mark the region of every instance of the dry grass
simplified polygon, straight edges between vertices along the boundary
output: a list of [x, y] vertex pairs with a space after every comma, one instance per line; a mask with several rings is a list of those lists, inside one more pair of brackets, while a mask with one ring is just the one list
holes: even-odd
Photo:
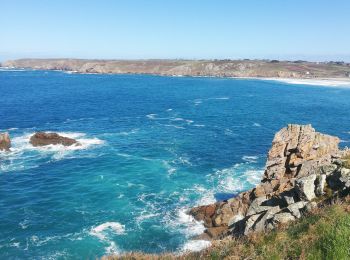
[[190, 253], [179, 256], [171, 254], [152, 255], [139, 253], [132, 253], [122, 256], [116, 257], [106, 257], [105, 260], [118, 259], [143, 259], [147, 260], [152, 259], [190, 259], [260, 259], [350, 259], [350, 205], [349, 200], [319, 209], [318, 209], [298, 221], [286, 226], [280, 228], [267, 234], [254, 234], [248, 237], [236, 239], [227, 239], [220, 241], [214, 242], [210, 248], [197, 253]]
[[341, 159], [343, 159], [343, 166], [346, 168], [350, 169], [350, 154], [347, 155]]

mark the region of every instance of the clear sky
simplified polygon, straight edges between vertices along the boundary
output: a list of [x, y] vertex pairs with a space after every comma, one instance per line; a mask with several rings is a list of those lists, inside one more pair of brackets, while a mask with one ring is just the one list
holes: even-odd
[[284, 59], [333, 60], [343, 60], [350, 61], [350, 0], [144, 0], [29, 0], [0, 0], [0, 60], [25, 57], [53, 57], [142, 59], [149, 58], [220, 58], [261, 58]]

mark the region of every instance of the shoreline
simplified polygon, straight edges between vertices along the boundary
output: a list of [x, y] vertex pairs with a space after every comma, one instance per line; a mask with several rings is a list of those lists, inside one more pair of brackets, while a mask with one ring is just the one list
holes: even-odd
[[[85, 73], [76, 71], [64, 70], [56, 70], [48, 69], [48, 71], [53, 71], [62, 72], [67, 74], [100, 75], [146, 75], [168, 77], [180, 77], [203, 78], [209, 78], [232, 79], [260, 80], [265, 81], [272, 81], [290, 84], [295, 85], [308, 85], [312, 86], [335, 87], [350, 88], [350, 78], [329, 78], [331, 77], [323, 78], [305, 78], [269, 77], [244, 77], [226, 76], [204, 75], [183, 75], [177, 74], [171, 75], [152, 73], [95, 73]], [[43, 69], [28, 68], [12, 67], [0, 67], [0, 71], [24, 71], [28, 70], [37, 71], [46, 71]]]

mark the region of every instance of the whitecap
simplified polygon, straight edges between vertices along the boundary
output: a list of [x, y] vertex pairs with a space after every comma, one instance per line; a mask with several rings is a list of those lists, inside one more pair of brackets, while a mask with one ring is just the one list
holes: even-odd
[[261, 124], [257, 123], [253, 123], [253, 126], [257, 127], [261, 127]]
[[110, 231], [118, 235], [125, 235], [125, 226], [121, 224], [118, 222], [106, 222], [104, 223], [92, 228], [89, 234], [97, 237], [102, 240], [105, 240], [107, 237], [107, 231]]
[[185, 127], [175, 125], [169, 124], [164, 124], [163, 126], [176, 128], [177, 129], [185, 129]]
[[152, 120], [154, 120], [157, 115], [158, 114], [149, 114], [147, 115], [146, 116], [146, 117]]
[[184, 121], [184, 119], [180, 117], [176, 118], [172, 118], [171, 121]]
[[213, 98], [211, 99], [218, 100], [228, 100], [231, 98], [229, 97], [216, 97], [218, 98]]
[[247, 162], [256, 163], [258, 158], [258, 156], [243, 156], [242, 159], [243, 160]]

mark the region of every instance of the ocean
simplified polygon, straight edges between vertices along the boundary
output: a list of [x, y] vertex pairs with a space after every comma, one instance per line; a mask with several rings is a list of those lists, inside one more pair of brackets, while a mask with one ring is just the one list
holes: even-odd
[[[12, 141], [12, 152], [0, 154], [0, 259], [93, 259], [107, 254], [139, 251], [152, 253], [169, 252], [181, 253], [187, 250], [197, 250], [208, 245], [206, 241], [190, 240], [204, 230], [202, 224], [194, 221], [187, 213], [191, 207], [229, 198], [256, 185], [262, 177], [267, 153], [275, 132], [289, 123], [312, 124], [318, 131], [339, 136], [342, 146], [350, 145], [350, 89], [330, 87], [295, 85], [273, 81], [242, 79], [188, 77], [167, 77], [144, 75], [122, 75], [72, 74], [56, 71], [0, 70], [0, 132], [9, 131]], [[29, 137], [37, 131], [52, 131], [78, 140], [82, 146], [64, 147], [59, 145], [35, 148], [28, 143]]]

